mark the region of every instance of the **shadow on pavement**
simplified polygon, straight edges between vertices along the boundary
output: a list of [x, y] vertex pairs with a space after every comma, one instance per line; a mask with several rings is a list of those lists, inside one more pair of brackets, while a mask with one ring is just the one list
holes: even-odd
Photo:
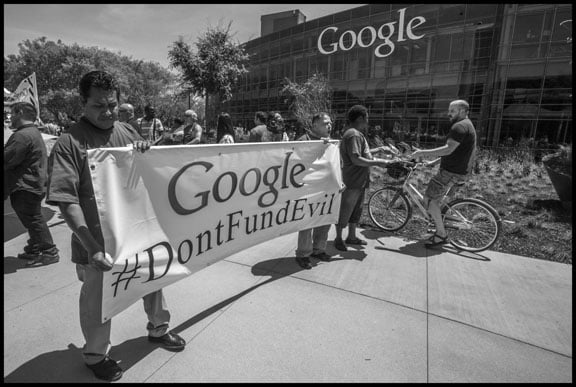
[[19, 259], [13, 256], [8, 256], [10, 257], [4, 257], [4, 274], [11, 274], [16, 272], [20, 269], [24, 269], [25, 267], [25, 261], [21, 259]]
[[370, 230], [365, 230], [361, 232], [366, 238], [375, 240], [382, 246], [375, 246], [375, 250], [383, 250], [403, 253], [412, 256], [412, 257], [423, 258], [431, 257], [446, 252], [466, 258], [483, 261], [492, 261], [487, 257], [478, 253], [462, 251], [457, 249], [450, 244], [442, 245], [430, 248], [426, 248], [423, 241], [416, 240], [416, 241], [404, 239], [405, 241], [410, 242], [397, 249], [385, 247], [384, 243], [379, 238], [386, 235], [382, 232]]
[[[180, 333], [225, 307], [261, 286], [303, 270], [300, 266], [298, 266], [293, 257], [282, 257], [260, 262], [253, 266], [251, 271], [254, 276], [270, 276], [270, 278], [247, 289], [211, 307], [203, 311], [172, 329], [175, 333]], [[288, 263], [287, 270], [280, 272], [274, 271], [274, 268], [281, 263]]]
[[[12, 256], [4, 257], [4, 274], [12, 274], [20, 270], [27, 270], [46, 266], [40, 263], [29, 267], [25, 266], [28, 261]], [[58, 262], [54, 263], [49, 264], [51, 265], [59, 263]]]
[[[79, 383], [100, 382], [105, 382], [98, 379], [93, 375], [92, 371], [85, 367], [82, 357], [82, 349], [70, 343], [67, 350], [49, 352], [38, 356], [22, 365], [4, 378], [4, 382], [75, 382]], [[124, 342], [111, 348], [110, 357], [115, 360], [120, 362], [120, 366], [125, 372], [156, 349], [164, 350], [159, 345], [153, 344], [148, 341], [146, 336], [142, 336]]]
[[92, 382], [97, 380], [89, 369], [84, 366], [81, 349], [69, 343], [67, 350], [55, 351], [42, 354], [28, 361], [3, 378], [5, 383], [18, 382]]
[[[296, 262], [294, 257], [281, 257], [264, 261], [258, 263], [252, 267], [251, 271], [254, 276], [270, 276], [270, 278], [251, 287], [211, 307], [203, 311], [177, 326], [172, 329], [175, 333], [180, 333], [185, 330], [229, 305], [249, 293], [262, 286], [304, 270]], [[367, 255], [362, 251], [349, 251], [347, 252], [340, 252], [345, 256], [342, 258], [332, 258], [333, 261], [344, 259], [352, 259], [361, 260]], [[318, 265], [318, 260], [311, 259], [313, 266]], [[323, 263], [324, 264], [329, 264], [329, 262]]]

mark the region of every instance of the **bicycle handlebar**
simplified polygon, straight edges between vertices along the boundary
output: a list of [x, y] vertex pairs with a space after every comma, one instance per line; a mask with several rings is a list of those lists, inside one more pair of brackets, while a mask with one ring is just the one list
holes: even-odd
[[416, 168], [414, 167], [424, 166], [428, 167], [432, 165], [432, 163], [420, 161], [415, 160], [417, 159], [410, 158], [398, 157], [393, 159], [394, 162], [397, 162], [403, 164], [403, 166], [410, 168]]

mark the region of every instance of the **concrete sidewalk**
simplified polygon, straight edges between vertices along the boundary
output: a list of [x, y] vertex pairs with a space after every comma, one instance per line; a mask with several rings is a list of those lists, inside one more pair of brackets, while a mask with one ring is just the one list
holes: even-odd
[[[189, 342], [185, 350], [176, 354], [147, 343], [146, 318], [140, 301], [112, 319], [112, 355], [126, 372], [120, 382], [526, 382], [572, 382], [572, 266], [488, 251], [480, 254], [458, 253], [449, 247], [426, 250], [421, 242], [406, 240], [367, 230], [361, 232], [369, 245], [343, 253], [333, 248], [334, 229], [330, 230], [328, 253], [335, 255], [332, 262], [320, 262], [311, 270], [302, 270], [294, 261], [297, 234], [281, 237], [240, 252], [164, 289], [172, 316], [171, 327]], [[4, 227], [4, 382], [99, 382], [83, 364], [80, 350], [84, 343], [78, 320], [79, 282], [69, 258], [70, 231], [53, 206], [43, 208], [62, 256], [61, 263], [28, 269], [16, 257], [25, 244], [28, 236], [5, 204]]]

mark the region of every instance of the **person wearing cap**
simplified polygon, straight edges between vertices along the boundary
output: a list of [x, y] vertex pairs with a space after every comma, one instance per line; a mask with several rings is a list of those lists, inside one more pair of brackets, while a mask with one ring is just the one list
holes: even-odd
[[185, 118], [186, 126], [184, 129], [184, 136], [183, 143], [187, 145], [198, 144], [202, 143], [201, 142], [203, 128], [197, 123], [198, 120], [196, 112], [193, 110], [185, 110]]
[[40, 131], [34, 123], [37, 117], [37, 110], [30, 102], [15, 102], [11, 107], [11, 125], [15, 130], [4, 146], [4, 201], [10, 196], [10, 202], [18, 218], [27, 230], [29, 237], [23, 253], [18, 254], [18, 258], [27, 260], [26, 266], [48, 265], [59, 261], [59, 251], [54, 243], [53, 238], [41, 211], [41, 203], [46, 193], [46, 187], [48, 160], [47, 149]]
[[159, 138], [160, 138], [164, 129], [162, 123], [159, 119], [155, 117], [155, 109], [152, 105], [147, 105], [144, 109], [144, 117], [139, 118], [137, 121], [138, 126], [137, 130], [144, 139], [150, 141], [154, 141]]

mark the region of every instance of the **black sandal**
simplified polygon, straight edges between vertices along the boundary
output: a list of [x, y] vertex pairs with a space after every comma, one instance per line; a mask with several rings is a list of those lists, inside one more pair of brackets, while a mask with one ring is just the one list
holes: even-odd
[[442, 237], [436, 234], [434, 234], [426, 240], [425, 245], [427, 247], [433, 247], [444, 244], [448, 243], [448, 236], [444, 237]]

